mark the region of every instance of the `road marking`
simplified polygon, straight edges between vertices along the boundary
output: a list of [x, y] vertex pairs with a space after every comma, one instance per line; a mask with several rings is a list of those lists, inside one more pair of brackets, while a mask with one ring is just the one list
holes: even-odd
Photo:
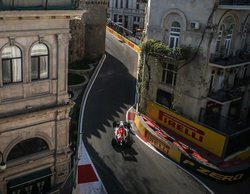
[[167, 157], [162, 154], [157, 150], [148, 142], [144, 142], [143, 138], [142, 140], [140, 136], [136, 134], [136, 137], [143, 143], [150, 148], [150, 149], [158, 154], [165, 159], [169, 161], [173, 164], [175, 164], [179, 168], [188, 174], [192, 177], [199, 183], [209, 192], [212, 194], [214, 194], [214, 192], [204, 183], [199, 179], [192, 174], [188, 171], [179, 165], [177, 165], [179, 164], [171, 160]]
[[98, 179], [93, 168], [91, 164], [87, 164], [83, 165], [79, 165], [78, 168], [78, 184], [93, 182], [99, 181], [98, 180]]

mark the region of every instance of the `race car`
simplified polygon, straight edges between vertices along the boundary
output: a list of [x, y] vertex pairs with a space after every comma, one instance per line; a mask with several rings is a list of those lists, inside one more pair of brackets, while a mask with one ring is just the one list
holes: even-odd
[[113, 123], [114, 133], [114, 139], [113, 137], [112, 143], [116, 143], [122, 146], [122, 145], [127, 144], [127, 146], [130, 142], [130, 137], [129, 133], [131, 132], [131, 124], [127, 122], [123, 121], [117, 121], [119, 122], [115, 122]]

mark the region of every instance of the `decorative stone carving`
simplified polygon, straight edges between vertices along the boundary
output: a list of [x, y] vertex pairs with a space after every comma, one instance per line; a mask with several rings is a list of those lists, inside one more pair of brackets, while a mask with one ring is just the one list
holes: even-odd
[[15, 37], [9, 37], [9, 43], [11, 46], [15, 45]]
[[62, 45], [66, 45], [64, 46], [68, 45], [71, 38], [71, 35], [69, 34], [57, 34], [57, 39], [61, 46]]
[[43, 35], [39, 35], [38, 37], [39, 39], [39, 43], [43, 43], [44, 41], [44, 36]]

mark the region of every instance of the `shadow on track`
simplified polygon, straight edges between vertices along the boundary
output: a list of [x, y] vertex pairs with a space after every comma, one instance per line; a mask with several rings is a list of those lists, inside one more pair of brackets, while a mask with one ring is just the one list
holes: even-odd
[[112, 139], [111, 144], [113, 148], [116, 152], [121, 153], [122, 156], [125, 161], [128, 161], [137, 162], [136, 155], [138, 155], [138, 154], [134, 148], [133, 149], [132, 145], [134, 142], [134, 141], [131, 136], [130, 139], [130, 143], [126, 145], [122, 145], [122, 146], [118, 144], [114, 141]]

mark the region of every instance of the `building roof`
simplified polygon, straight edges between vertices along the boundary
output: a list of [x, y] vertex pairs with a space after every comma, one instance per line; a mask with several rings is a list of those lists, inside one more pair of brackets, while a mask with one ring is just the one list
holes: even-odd
[[76, 0], [62, 0], [58, 1], [52, 0], [25, 0], [21, 1], [17, 0], [3, 0], [1, 1], [0, 2], [0, 10], [70, 10], [75, 9], [75, 4]]

